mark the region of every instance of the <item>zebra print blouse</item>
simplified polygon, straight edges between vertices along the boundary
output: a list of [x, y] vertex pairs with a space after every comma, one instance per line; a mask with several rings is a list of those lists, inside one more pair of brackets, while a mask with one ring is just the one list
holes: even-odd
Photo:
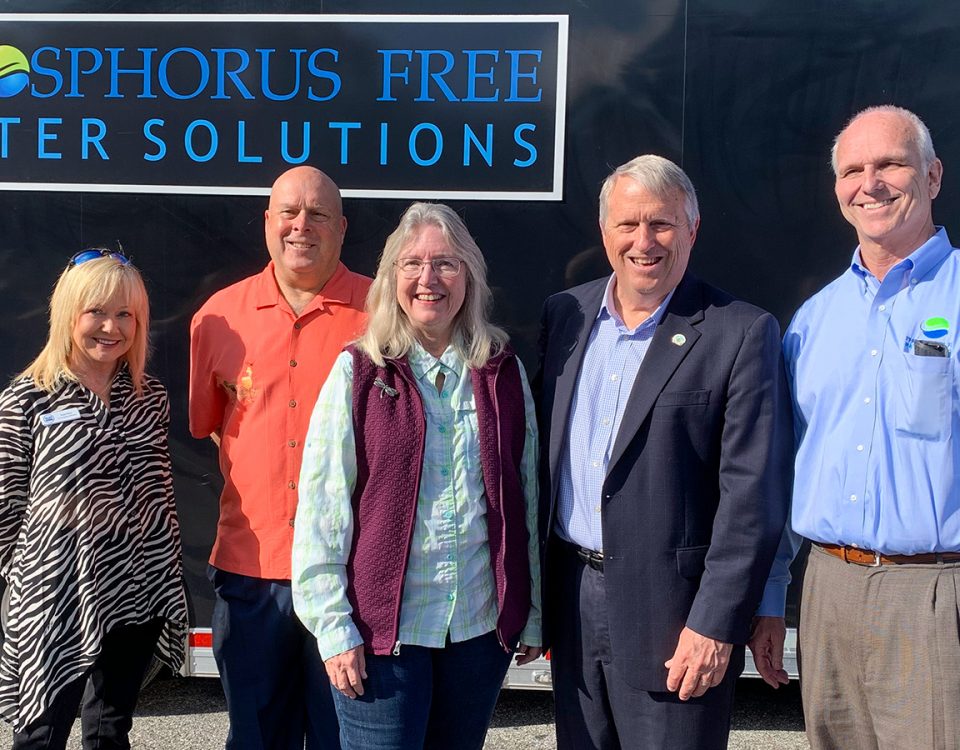
[[109, 409], [90, 391], [76, 383], [68, 383], [52, 394], [38, 389], [27, 379], [18, 380], [0, 395], [0, 573], [7, 580], [9, 603], [0, 662], [0, 714], [18, 730], [39, 717], [57, 694], [90, 667], [98, 655], [104, 635], [118, 626], [145, 622], [158, 616], [166, 619], [155, 655], [175, 671], [182, 664], [187, 622], [182, 576], [179, 527], [175, 508], [167, 440], [169, 409], [166, 391], [156, 378], [145, 377], [143, 397], [136, 397], [128, 370], [123, 366], [112, 384]]

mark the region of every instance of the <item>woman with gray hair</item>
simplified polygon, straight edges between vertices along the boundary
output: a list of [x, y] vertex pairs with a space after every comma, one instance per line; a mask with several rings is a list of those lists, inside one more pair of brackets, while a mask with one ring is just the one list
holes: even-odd
[[537, 527], [536, 430], [533, 403], [522, 364], [508, 346], [506, 334], [487, 320], [491, 298], [483, 256], [458, 215], [442, 204], [413, 203], [386, 242], [367, 300], [368, 331], [339, 357], [317, 400], [304, 448], [293, 552], [293, 594], [296, 613], [316, 637], [332, 685], [344, 749], [480, 749], [514, 648], [520, 665], [540, 656], [540, 596]]

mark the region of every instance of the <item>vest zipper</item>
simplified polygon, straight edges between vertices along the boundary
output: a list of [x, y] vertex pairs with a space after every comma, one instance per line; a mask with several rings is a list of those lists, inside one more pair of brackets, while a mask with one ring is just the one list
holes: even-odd
[[[398, 376], [407, 383], [407, 387], [411, 390], [411, 394], [418, 403], [423, 420], [423, 431], [420, 451], [421, 467], [425, 451], [426, 427], [426, 416], [421, 398], [415, 382], [408, 377], [402, 366], [394, 365]], [[397, 638], [392, 652], [392, 656], [399, 656], [401, 643], [399, 637], [400, 610], [402, 603], [402, 596], [404, 581], [408, 566], [405, 562], [400, 580], [400, 586], [394, 612], [394, 634]], [[418, 473], [414, 489], [414, 510], [407, 531], [407, 536], [405, 552], [405, 560], [409, 561], [409, 554], [416, 523], [416, 505], [419, 494], [420, 477]]]
[[500, 626], [506, 599], [507, 579], [505, 563], [506, 533], [506, 514], [504, 510], [503, 453], [501, 425], [497, 386], [505, 360], [505, 357], [497, 364], [497, 368], [494, 374], [493, 397], [496, 426], [498, 456], [500, 465], [499, 482], [501, 525], [500, 559], [493, 564], [502, 566], [503, 594], [503, 600], [498, 602], [498, 615], [495, 630], [500, 645], [508, 653], [512, 653], [512, 649], [507, 646]]

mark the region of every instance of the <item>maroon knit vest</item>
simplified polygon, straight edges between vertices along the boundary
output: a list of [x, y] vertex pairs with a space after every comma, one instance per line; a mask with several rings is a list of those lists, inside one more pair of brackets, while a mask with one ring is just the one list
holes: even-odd
[[[349, 563], [347, 596], [353, 608], [353, 618], [367, 650], [375, 654], [390, 654], [397, 640], [403, 583], [412, 539], [424, 449], [426, 420], [415, 378], [406, 360], [388, 360], [380, 368], [365, 355], [351, 346], [354, 370], [353, 387], [353, 424], [356, 438], [357, 482], [352, 498], [355, 526]], [[470, 370], [478, 421], [481, 464], [487, 504], [488, 538], [498, 600], [497, 633], [504, 647], [514, 647], [530, 613], [530, 580], [525, 505], [520, 473], [525, 436], [524, 401], [517, 359], [511, 350], [507, 350], [489, 360], [483, 368]]]

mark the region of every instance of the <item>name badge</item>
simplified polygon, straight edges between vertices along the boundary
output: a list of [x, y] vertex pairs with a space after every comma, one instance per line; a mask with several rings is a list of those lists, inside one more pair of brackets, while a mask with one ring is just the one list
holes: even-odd
[[41, 423], [45, 426], [51, 426], [59, 423], [77, 420], [81, 415], [78, 408], [71, 408], [43, 414], [40, 417]]

